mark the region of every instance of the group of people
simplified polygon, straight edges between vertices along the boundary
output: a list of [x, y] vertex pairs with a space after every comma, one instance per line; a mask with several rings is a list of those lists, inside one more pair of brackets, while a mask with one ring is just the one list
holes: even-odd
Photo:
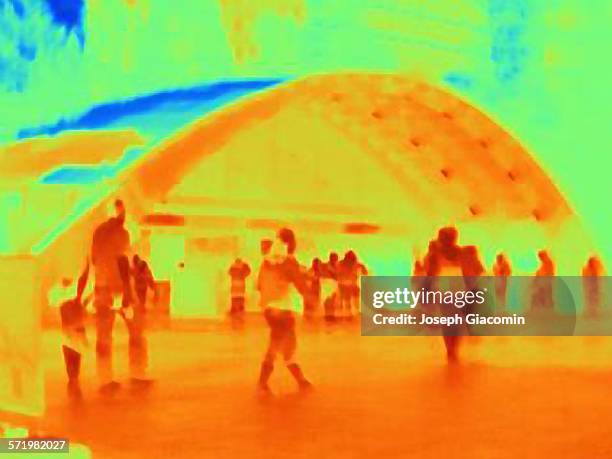
[[[77, 282], [76, 296], [65, 301], [59, 306], [65, 340], [62, 347], [68, 380], [68, 394], [77, 399], [81, 397], [80, 378], [79, 380], [82, 355], [87, 343], [85, 330], [86, 308], [92, 297], [95, 314], [96, 338], [96, 362], [101, 394], [108, 395], [115, 393], [121, 386], [113, 377], [112, 352], [114, 323], [117, 314], [125, 321], [129, 336], [129, 363], [132, 386], [137, 389], [145, 389], [153, 383], [147, 376], [148, 353], [145, 332], [145, 324], [147, 295], [149, 291], [157, 292], [154, 279], [147, 263], [137, 255], [133, 255], [131, 264], [129, 259], [130, 247], [130, 236], [124, 226], [125, 218], [125, 205], [118, 199], [115, 203], [115, 215], [99, 225], [94, 231], [91, 246], [84, 269]], [[90, 267], [94, 267], [93, 294], [88, 296], [84, 295], [90, 279]]]
[[[444, 227], [439, 230], [436, 238], [430, 241], [427, 252], [423, 259], [416, 260], [413, 269], [413, 282], [418, 283], [418, 288], [432, 289], [431, 284], [441, 277], [462, 278], [466, 289], [475, 291], [478, 286], [478, 278], [487, 272], [481, 260], [476, 246], [470, 245], [462, 246], [458, 244], [458, 230], [453, 227]], [[556, 274], [555, 265], [547, 250], [540, 250], [537, 255], [540, 262], [533, 281], [531, 296], [532, 309], [553, 310], [553, 278]], [[597, 257], [591, 256], [583, 269], [585, 303], [590, 313], [598, 306], [601, 295], [601, 290], [598, 278], [604, 275], [603, 265]], [[492, 271], [495, 281], [495, 291], [497, 303], [503, 307], [506, 303], [508, 280], [512, 273], [510, 262], [504, 253], [498, 253]], [[448, 360], [456, 361], [460, 333], [447, 329], [444, 338]], [[418, 280], [422, 277], [423, 281]]]
[[[354, 250], [348, 250], [341, 260], [336, 252], [331, 252], [326, 263], [319, 258], [312, 259], [310, 267], [300, 265], [299, 270], [305, 285], [304, 291], [301, 295], [303, 312], [306, 317], [311, 318], [323, 312], [324, 317], [328, 320], [353, 317], [360, 310], [360, 277], [369, 273], [366, 267], [358, 258]], [[251, 268], [249, 264], [240, 258], [236, 258], [229, 268], [228, 273], [230, 280], [230, 314], [237, 315], [244, 313], [245, 309], [246, 285], [247, 278], [251, 275]], [[265, 239], [260, 244], [261, 254], [265, 264], [273, 245], [273, 240]], [[260, 291], [261, 278], [256, 279], [256, 289]]]
[[[440, 229], [437, 239], [430, 242], [427, 255], [422, 259], [417, 259], [414, 263], [412, 276], [429, 276], [431, 272], [438, 272], [436, 257], [431, 254], [436, 253], [436, 248], [445, 247], [450, 257], [459, 260], [456, 267], [464, 276], [473, 277], [486, 275], [487, 271], [479, 256], [477, 247], [470, 245], [461, 247], [455, 244], [448, 244], [448, 240], [457, 238], [458, 233], [454, 226]], [[552, 279], [556, 274], [555, 264], [548, 250], [540, 250], [537, 254], [539, 265], [534, 275], [532, 302], [533, 308], [552, 308]], [[600, 285], [599, 278], [606, 274], [601, 260], [596, 256], [590, 256], [582, 270], [582, 276], [584, 280], [585, 303], [591, 310], [597, 307], [600, 297]], [[507, 296], [508, 279], [512, 274], [511, 264], [505, 253], [501, 252], [496, 255], [495, 261], [490, 272], [496, 279], [495, 289], [497, 304], [502, 307], [506, 306]]]
[[310, 315], [316, 314], [322, 304], [326, 320], [333, 320], [345, 318], [352, 318], [354, 314], [359, 313], [360, 307], [360, 276], [368, 275], [368, 269], [362, 264], [353, 250], [348, 250], [341, 261], [336, 252], [330, 252], [327, 262], [323, 262], [318, 258], [313, 259], [310, 269], [307, 271], [309, 290], [305, 300], [305, 314]]
[[[111, 396], [120, 389], [120, 384], [114, 380], [112, 361], [113, 327], [117, 314], [125, 321], [129, 336], [129, 365], [132, 385], [140, 389], [149, 387], [153, 381], [147, 377], [148, 356], [145, 329], [147, 295], [150, 290], [156, 293], [154, 278], [146, 262], [135, 254], [129, 262], [130, 236], [125, 227], [125, 205], [119, 199], [115, 203], [115, 215], [102, 223], [95, 229], [86, 265], [77, 282], [76, 296], [64, 302], [60, 307], [64, 337], [63, 352], [68, 378], [69, 395], [79, 398], [81, 394], [79, 379], [82, 352], [87, 343], [85, 328], [86, 307], [92, 297], [84, 294], [93, 270], [93, 305], [95, 313], [97, 374], [100, 382], [100, 393]], [[311, 318], [322, 310], [327, 320], [351, 316], [359, 311], [360, 295], [360, 277], [369, 272], [353, 250], [347, 251], [342, 259], [333, 251], [325, 262], [315, 257], [309, 267], [302, 266], [296, 259], [297, 241], [292, 229], [284, 228], [276, 232], [276, 238], [261, 240], [262, 261], [257, 272], [256, 287], [260, 306], [270, 331], [268, 343], [261, 366], [258, 387], [264, 393], [270, 393], [268, 382], [279, 354], [301, 390], [312, 387], [294, 357], [297, 346], [296, 318], [299, 313]], [[430, 242], [425, 256], [414, 263], [413, 280], [421, 278], [424, 284], [442, 276], [462, 276], [467, 289], [475, 289], [474, 280], [486, 272], [475, 245], [459, 246], [457, 228], [447, 227], [439, 230], [437, 237]], [[227, 271], [231, 279], [231, 314], [242, 314], [245, 309], [245, 286], [252, 267], [238, 257]], [[546, 278], [555, 275], [554, 264], [548, 252], [543, 250], [538, 253], [541, 264], [535, 277]], [[500, 252], [492, 270], [495, 277], [505, 281], [512, 272], [509, 260]], [[448, 359], [452, 361], [457, 359], [459, 336], [448, 332], [444, 337]], [[603, 275], [602, 263], [593, 256], [582, 271], [586, 277]], [[497, 293], [505, 293], [505, 282]]]

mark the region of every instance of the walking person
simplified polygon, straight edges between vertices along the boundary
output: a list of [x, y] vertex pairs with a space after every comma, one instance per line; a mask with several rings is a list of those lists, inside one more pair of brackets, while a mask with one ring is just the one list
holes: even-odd
[[[424, 265], [427, 276], [424, 281], [424, 289], [429, 290], [443, 290], [442, 286], [448, 290], [462, 289], [456, 284], [463, 281], [461, 247], [457, 244], [458, 232], [455, 227], [446, 227], [439, 230], [437, 239], [430, 242], [428, 252], [425, 258]], [[458, 360], [458, 353], [461, 331], [458, 327], [444, 326], [443, 331], [443, 336], [448, 362], [453, 363]], [[442, 314], [449, 316], [458, 311], [454, 305], [441, 304]], [[449, 285], [439, 286], [441, 280], [446, 281]]]
[[280, 354], [283, 358], [286, 366], [301, 390], [309, 389], [312, 385], [305, 377], [301, 368], [294, 358], [297, 346], [296, 325], [296, 318], [302, 303], [300, 296], [306, 293], [306, 283], [304, 273], [295, 257], [296, 245], [296, 239], [293, 231], [287, 228], [283, 228], [278, 232], [269, 255], [266, 276], [260, 279], [261, 306], [264, 310], [264, 315], [270, 331], [268, 346], [261, 366], [258, 387], [262, 393], [270, 393], [269, 380], [273, 370], [276, 357]]

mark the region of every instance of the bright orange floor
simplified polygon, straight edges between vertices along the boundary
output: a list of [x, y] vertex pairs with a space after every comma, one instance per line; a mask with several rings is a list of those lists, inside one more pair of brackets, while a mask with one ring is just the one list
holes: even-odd
[[[612, 412], [610, 392], [610, 338], [482, 339], [464, 344], [464, 364], [451, 370], [443, 363], [441, 342], [434, 338], [360, 338], [357, 327], [326, 327], [302, 332], [300, 358], [307, 373], [316, 385], [316, 391], [306, 396], [297, 395], [283, 367], [273, 376], [272, 385], [278, 396], [263, 402], [255, 396], [254, 385], [267, 331], [255, 320], [242, 331], [232, 330], [229, 325], [207, 325], [182, 324], [179, 331], [155, 331], [150, 334], [153, 372], [159, 384], [147, 397], [138, 397], [126, 391], [110, 402], [103, 402], [93, 391], [93, 359], [86, 362], [87, 401], [78, 409], [70, 408], [64, 395], [58, 331], [47, 331], [44, 336], [48, 371], [48, 412], [43, 425], [50, 434], [66, 435], [91, 447], [95, 458], [242, 457], [312, 457], [419, 457], [438, 458], [448, 454], [458, 458], [605, 457], [612, 448], [609, 428]], [[126, 368], [125, 333], [119, 325], [117, 368], [124, 378]]]

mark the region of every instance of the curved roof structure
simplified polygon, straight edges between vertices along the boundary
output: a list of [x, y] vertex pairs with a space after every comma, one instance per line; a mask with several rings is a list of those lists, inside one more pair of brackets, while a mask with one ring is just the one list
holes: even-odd
[[[457, 224], [465, 242], [480, 245], [486, 253], [502, 248], [531, 260], [542, 245], [554, 248], [556, 239], [563, 238], [563, 228], [576, 226], [571, 207], [536, 161], [512, 136], [478, 110], [449, 93], [421, 82], [394, 75], [343, 74], [310, 77], [281, 85], [238, 102], [200, 119], [172, 136], [141, 157], [120, 176], [116, 192], [126, 198], [130, 207], [150, 224], [211, 225], [219, 221], [239, 221], [248, 226], [272, 221], [298, 225], [302, 222], [318, 222], [320, 228], [379, 227], [412, 240], [414, 247], [423, 247], [440, 225]], [[150, 213], [171, 217], [161, 220]]]
[[234, 215], [262, 218], [276, 208], [275, 218], [282, 216], [291, 224], [291, 211], [303, 213], [306, 208], [345, 223], [361, 222], [394, 226], [421, 246], [441, 224], [459, 224], [474, 239], [489, 238], [484, 244], [493, 245], [492, 231], [501, 247], [507, 246], [520, 227], [525, 248], [543, 243], [564, 224], [572, 220], [572, 211], [563, 196], [529, 153], [508, 133], [476, 109], [443, 90], [399, 76], [346, 74], [311, 77], [286, 84], [193, 124], [146, 159], [136, 172], [143, 196], [157, 196], [168, 204], [162, 208], [165, 213], [204, 214], [222, 206]]

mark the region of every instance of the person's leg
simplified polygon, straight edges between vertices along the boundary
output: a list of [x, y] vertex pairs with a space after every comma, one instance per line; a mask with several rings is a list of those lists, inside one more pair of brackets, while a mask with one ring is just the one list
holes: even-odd
[[339, 292], [340, 304], [339, 309], [341, 317], [347, 317], [351, 315], [350, 304], [350, 298], [347, 287], [342, 284], [339, 288]]
[[81, 398], [81, 393], [79, 380], [81, 361], [81, 354], [77, 351], [68, 346], [63, 345], [62, 350], [68, 379], [68, 383], [67, 387], [69, 395], [74, 398]]
[[145, 335], [145, 323], [146, 313], [143, 306], [135, 306], [132, 319], [126, 319], [126, 324], [128, 329], [129, 339], [129, 362], [130, 374], [133, 382], [143, 381], [147, 381], [146, 374], [148, 363], [148, 352], [147, 343]]
[[[453, 326], [450, 325], [442, 327], [442, 331], [446, 352], [448, 363], [454, 363], [458, 361], [458, 356], [461, 327], [457, 325]], [[457, 313], [457, 308], [451, 304], [440, 305], [443, 316], [448, 317], [452, 317]], [[464, 314], [461, 310], [459, 313]]]
[[238, 306], [239, 308], [238, 302], [238, 298], [232, 295], [231, 300], [230, 314], [234, 315], [235, 314], [238, 312]]
[[136, 291], [137, 298], [138, 302], [138, 304], [141, 308], [146, 309], [147, 290], [146, 289], [138, 288]]
[[113, 383], [112, 356], [112, 335], [114, 320], [114, 312], [112, 309], [112, 296], [109, 290], [105, 288], [96, 288], [95, 297], [96, 321], [96, 331], [97, 335], [96, 340], [97, 372], [99, 381], [103, 389]]
[[313, 385], [306, 379], [300, 366], [295, 360], [295, 354], [297, 347], [297, 340], [295, 326], [295, 319], [292, 313], [288, 313], [283, 317], [282, 326], [283, 333], [282, 352], [287, 368], [298, 384], [301, 389], [308, 389]]
[[274, 362], [279, 345], [279, 336], [278, 319], [272, 311], [267, 310], [263, 313], [270, 330], [268, 346], [260, 369], [260, 374], [258, 384], [260, 389], [266, 392], [270, 391], [268, 383], [274, 367]]
[[458, 349], [460, 337], [453, 335], [443, 335], [447, 355], [447, 359], [449, 363], [453, 363], [458, 361]]

